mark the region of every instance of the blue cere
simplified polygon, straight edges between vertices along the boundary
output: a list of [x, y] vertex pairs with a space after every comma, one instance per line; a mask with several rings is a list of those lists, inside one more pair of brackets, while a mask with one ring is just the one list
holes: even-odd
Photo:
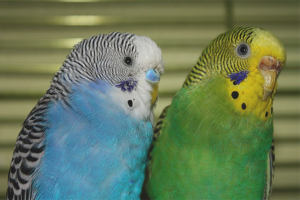
[[160, 80], [160, 76], [159, 72], [155, 69], [151, 69], [147, 71], [146, 76], [146, 80], [152, 82], [156, 83], [157, 82]]
[[244, 70], [242, 71], [241, 71], [237, 73], [233, 73], [228, 76], [232, 82], [233, 80], [234, 82], [235, 86], [237, 84], [239, 85], [246, 77], [247, 79], [247, 76], [249, 72], [250, 71]]

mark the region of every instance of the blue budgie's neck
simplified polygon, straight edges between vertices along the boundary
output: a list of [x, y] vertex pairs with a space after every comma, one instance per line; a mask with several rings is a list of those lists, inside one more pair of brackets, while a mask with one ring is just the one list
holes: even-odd
[[153, 122], [153, 115], [149, 95], [151, 88], [141, 80], [133, 91], [123, 91], [119, 88], [103, 82], [84, 84], [72, 87], [72, 91], [65, 99], [61, 98], [58, 100], [49, 103], [46, 116], [51, 128], [45, 131], [45, 141], [46, 145], [45, 154], [41, 161], [41, 163], [34, 187], [43, 192], [36, 193], [36, 197], [43, 199], [63, 199], [67, 198], [74, 199], [138, 199], [144, 178], [144, 171], [146, 158], [148, 149], [152, 141]]

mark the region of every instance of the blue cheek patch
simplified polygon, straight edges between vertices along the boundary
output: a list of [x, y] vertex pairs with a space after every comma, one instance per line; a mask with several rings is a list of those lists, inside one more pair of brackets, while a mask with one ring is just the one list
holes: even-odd
[[121, 81], [121, 83], [114, 86], [118, 87], [116, 88], [121, 88], [122, 91], [126, 91], [130, 92], [135, 89], [135, 88], [137, 85], [137, 81], [130, 79], [129, 80]]
[[237, 73], [233, 73], [228, 76], [232, 82], [233, 80], [234, 82], [235, 86], [236, 84], [239, 85], [246, 77], [247, 79], [247, 76], [249, 72], [250, 71], [245, 70], [243, 71], [241, 71]]
[[151, 69], [147, 71], [146, 76], [146, 80], [150, 82], [156, 83], [160, 80], [160, 76], [159, 72], [155, 69]]

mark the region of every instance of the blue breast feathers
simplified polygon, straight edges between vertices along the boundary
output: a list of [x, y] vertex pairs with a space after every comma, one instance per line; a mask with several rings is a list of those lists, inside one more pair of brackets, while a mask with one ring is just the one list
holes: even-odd
[[152, 125], [150, 121], [139, 121], [125, 114], [119, 106], [112, 102], [107, 94], [114, 89], [121, 91], [117, 88], [106, 83], [101, 83], [77, 86], [72, 89], [72, 94], [70, 94], [68, 103], [71, 107], [67, 107], [61, 100], [49, 104], [47, 119], [49, 122], [49, 129], [45, 130], [46, 140], [46, 148], [33, 187], [38, 188], [36, 196], [38, 199], [139, 199], [141, 188], [143, 183], [147, 152], [152, 140]]

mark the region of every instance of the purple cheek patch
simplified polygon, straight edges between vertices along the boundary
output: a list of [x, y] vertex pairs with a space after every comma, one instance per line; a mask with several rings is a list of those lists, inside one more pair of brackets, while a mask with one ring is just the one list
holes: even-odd
[[243, 71], [241, 71], [237, 73], [233, 73], [228, 76], [232, 82], [233, 81], [234, 81], [234, 85], [238, 84], [239, 85], [246, 77], [247, 79], [247, 74], [250, 72], [246, 70]]
[[116, 88], [121, 88], [122, 91], [126, 91], [130, 92], [135, 89], [135, 88], [137, 85], [137, 81], [130, 79], [129, 80], [121, 81], [121, 83], [114, 86], [118, 87]]

